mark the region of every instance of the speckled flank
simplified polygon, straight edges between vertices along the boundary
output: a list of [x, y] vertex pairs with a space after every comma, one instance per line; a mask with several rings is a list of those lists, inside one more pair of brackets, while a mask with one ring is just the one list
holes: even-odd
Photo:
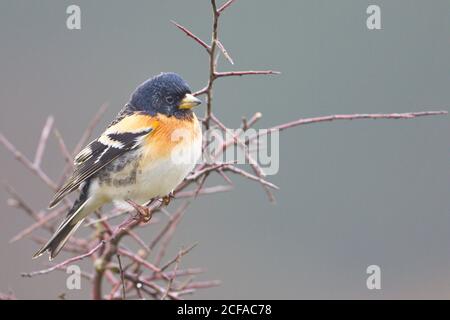
[[135, 184], [138, 172], [139, 162], [142, 154], [137, 154], [137, 152], [131, 152], [120, 157], [108, 165], [98, 173], [98, 180], [100, 186], [104, 185], [111, 186], [125, 186]]

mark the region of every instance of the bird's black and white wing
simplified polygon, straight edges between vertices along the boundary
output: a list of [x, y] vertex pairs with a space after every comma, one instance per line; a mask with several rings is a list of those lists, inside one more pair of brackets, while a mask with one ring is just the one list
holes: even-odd
[[80, 152], [74, 159], [74, 171], [72, 175], [60, 189], [56, 193], [53, 199], [50, 203], [49, 208], [53, 207], [63, 199], [68, 194], [76, 189], [85, 181], [90, 178], [107, 165], [125, 153], [137, 148], [151, 132], [155, 129], [157, 122], [151, 119], [149, 115], [136, 114], [124, 118], [117, 122], [114, 122], [98, 139], [93, 141]]

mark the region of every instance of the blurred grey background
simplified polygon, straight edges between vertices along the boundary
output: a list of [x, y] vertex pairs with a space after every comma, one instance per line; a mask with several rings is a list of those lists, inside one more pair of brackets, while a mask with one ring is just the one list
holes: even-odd
[[[269, 178], [282, 188], [276, 193], [277, 205], [271, 205], [258, 184], [235, 177], [236, 191], [202, 198], [193, 204], [181, 224], [171, 248], [176, 252], [181, 246], [198, 241], [199, 245], [183, 262], [183, 266], [202, 266], [209, 270], [201, 279], [220, 279], [224, 283], [220, 287], [197, 293], [193, 298], [326, 298], [400, 299], [427, 298], [446, 299], [450, 297], [449, 116], [407, 120], [354, 121], [318, 124], [292, 129], [281, 134], [280, 173]], [[223, 79], [217, 81], [215, 111], [229, 127], [237, 127], [242, 116], [261, 111], [264, 117], [257, 125], [262, 128], [299, 118], [340, 113], [399, 112], [450, 109], [450, 2], [446, 0], [422, 1], [403, 0], [393, 1], [333, 0], [283, 1], [238, 0], [222, 17], [220, 37], [235, 61], [235, 67], [221, 61], [220, 69], [274, 69], [282, 71], [281, 76]], [[52, 114], [69, 147], [73, 148], [86, 125], [101, 104], [107, 101], [110, 106], [95, 134], [100, 132], [127, 100], [133, 89], [146, 78], [162, 71], [177, 71], [196, 89], [203, 87], [207, 78], [207, 57], [201, 48], [170, 24], [171, 19], [189, 27], [206, 41], [210, 36], [210, 7], [207, 1], [44, 1], [2, 0], [0, 4], [0, 131], [29, 156], [33, 155], [40, 131], [48, 115]], [[89, 298], [89, 290], [66, 291], [64, 272], [29, 279], [20, 277], [20, 272], [40, 269], [46, 260], [30, 260], [37, 246], [27, 239], [10, 245], [8, 240], [31, 221], [24, 214], [6, 205], [7, 195], [3, 190], [0, 194], [0, 291], [11, 289], [20, 299], [55, 298], [64, 291], [68, 298]], [[52, 195], [0, 146], [0, 178], [8, 181], [37, 208], [45, 208]], [[58, 177], [62, 164], [56, 143], [52, 138], [43, 164], [52, 177]], [[66, 27], [66, 7], [74, 3], [82, 8], [82, 30], [69, 31]], [[371, 4], [381, 5], [382, 31], [369, 31], [366, 27], [366, 8]], [[366, 285], [366, 267], [372, 264], [380, 265], [382, 272], [382, 290], [367, 290]], [[154, 229], [148, 228], [148, 239], [154, 235]]]

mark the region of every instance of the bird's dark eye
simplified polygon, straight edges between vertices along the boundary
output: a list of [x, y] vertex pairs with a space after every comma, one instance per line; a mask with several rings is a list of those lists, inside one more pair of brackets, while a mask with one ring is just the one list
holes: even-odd
[[174, 102], [174, 98], [172, 96], [168, 96], [166, 97], [166, 101], [168, 104], [172, 104]]

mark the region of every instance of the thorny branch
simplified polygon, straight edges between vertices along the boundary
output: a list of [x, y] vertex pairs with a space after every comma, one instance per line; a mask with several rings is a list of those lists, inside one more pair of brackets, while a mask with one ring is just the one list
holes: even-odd
[[[21, 274], [26, 277], [30, 277], [47, 274], [57, 270], [64, 270], [71, 264], [88, 258], [92, 259], [93, 274], [83, 271], [84, 277], [90, 281], [92, 286], [92, 298], [97, 299], [120, 299], [136, 297], [140, 299], [179, 299], [200, 289], [209, 288], [219, 285], [220, 281], [194, 281], [190, 278], [204, 272], [199, 268], [181, 268], [181, 260], [195, 245], [181, 251], [173, 258], [163, 263], [169, 245], [178, 225], [189, 205], [184, 199], [197, 200], [199, 195], [207, 195], [230, 191], [234, 185], [226, 173], [232, 173], [260, 183], [272, 201], [273, 197], [270, 189], [278, 189], [278, 187], [266, 179], [260, 166], [250, 155], [250, 142], [264, 135], [298, 126], [338, 120], [377, 119], [409, 119], [425, 116], [445, 115], [447, 111], [428, 111], [407, 113], [334, 115], [300, 119], [271, 127], [242, 140], [241, 135], [254, 125], [263, 116], [257, 111], [250, 119], [242, 118], [242, 126], [231, 135], [230, 139], [223, 141], [217, 152], [213, 154], [211, 163], [206, 162], [198, 164], [193, 172], [174, 191], [175, 203], [183, 202], [171, 213], [166, 210], [161, 199], [153, 199], [147, 207], [136, 206], [137, 214], [130, 216], [118, 225], [112, 221], [130, 213], [118, 211], [114, 209], [109, 212], [97, 212], [97, 220], [92, 220], [86, 225], [93, 230], [93, 235], [86, 240], [73, 237], [63, 250], [72, 257], [45, 269]], [[56, 189], [71, 168], [74, 155], [86, 144], [106, 109], [105, 103], [90, 122], [73, 151], [69, 150], [61, 134], [54, 126], [54, 119], [50, 116], [44, 125], [33, 160], [30, 160], [0, 132], [0, 143], [22, 164], [52, 190]], [[193, 95], [206, 95], [207, 106], [203, 124], [206, 130], [215, 125], [226, 134], [230, 130], [213, 113], [213, 91], [215, 82], [218, 78], [253, 75], [278, 75], [278, 71], [269, 70], [253, 71], [217, 71], [218, 50], [233, 65], [233, 60], [219, 37], [219, 20], [222, 15], [236, 0], [230, 0], [217, 7], [216, 0], [211, 0], [212, 20], [211, 38], [208, 44], [187, 28], [173, 21], [172, 23], [205, 50], [208, 56], [209, 72], [205, 87], [197, 91]], [[45, 240], [33, 233], [37, 230], [42, 230], [52, 233], [56, 225], [58, 216], [66, 211], [72, 204], [71, 200], [65, 199], [61, 208], [50, 210], [34, 210], [11, 186], [7, 185], [7, 190], [11, 197], [8, 201], [9, 205], [23, 211], [35, 221], [10, 240], [15, 241], [27, 237], [41, 245]], [[61, 181], [56, 182], [45, 173], [41, 167], [46, 146], [52, 129], [66, 165], [62, 172]], [[236, 145], [244, 150], [247, 162], [251, 165], [253, 173], [237, 167], [235, 163], [218, 161], [219, 156]], [[165, 215], [169, 219], [151, 241], [144, 240], [133, 230], [142, 226], [155, 214], [162, 216], [153, 218], [148, 222], [159, 226]], [[226, 185], [206, 186], [207, 179], [214, 172], [225, 179]], [[138, 243], [140, 249], [134, 251], [127, 248], [123, 242], [126, 237]], [[13, 294], [0, 295], [0, 299], [10, 299], [15, 298]], [[109, 293], [104, 294], [105, 280], [109, 288]], [[113, 256], [118, 256], [118, 265], [113, 262]], [[147, 220], [140, 214], [148, 212]], [[179, 280], [188, 277], [183, 283]]]

